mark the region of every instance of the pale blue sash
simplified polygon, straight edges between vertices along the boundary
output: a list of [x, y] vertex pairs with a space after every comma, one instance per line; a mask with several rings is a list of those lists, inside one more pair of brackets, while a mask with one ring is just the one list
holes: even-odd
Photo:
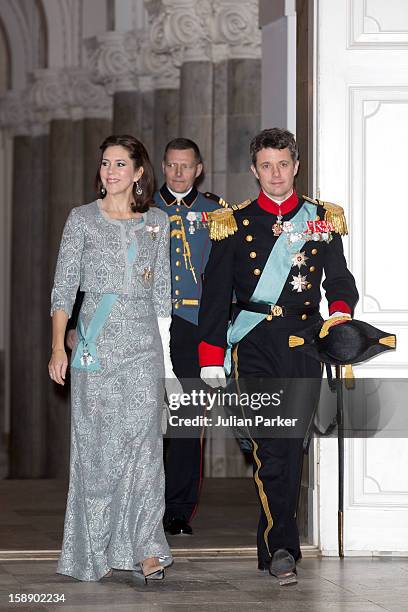
[[[77, 333], [79, 337], [79, 341], [75, 355], [71, 363], [71, 368], [75, 368], [87, 371], [98, 371], [101, 369], [96, 348], [96, 340], [104, 325], [114, 305], [119, 297], [117, 294], [104, 294], [101, 299], [89, 324], [85, 333], [83, 322], [80, 316], [77, 328]], [[131, 268], [135, 260], [137, 251], [136, 245], [136, 241], [132, 241], [128, 248], [127, 255], [128, 263]]]
[[[292, 256], [302, 248], [305, 243], [304, 239], [289, 243], [288, 234], [283, 232], [276, 241], [263, 270], [250, 301], [269, 304], [276, 304], [280, 296], [292, 266]], [[231, 347], [236, 344], [261, 322], [265, 318], [265, 314], [242, 310], [238, 315], [233, 324], [229, 324], [227, 335], [227, 348], [223, 365], [228, 375], [231, 370]], [[310, 203], [305, 203], [290, 222], [299, 227], [316, 218], [316, 206]]]

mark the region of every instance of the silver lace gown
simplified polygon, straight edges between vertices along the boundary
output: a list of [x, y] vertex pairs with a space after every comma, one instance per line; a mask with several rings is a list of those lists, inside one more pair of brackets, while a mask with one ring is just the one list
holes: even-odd
[[[112, 568], [128, 570], [137, 569], [144, 558], [157, 556], [165, 566], [173, 560], [161, 525], [164, 508], [164, 480], [161, 425], [164, 369], [162, 348], [156, 316], [170, 316], [170, 282], [167, 215], [156, 209], [149, 210], [141, 223], [133, 220], [116, 221], [108, 219], [96, 203], [76, 208], [68, 219], [61, 243], [52, 298], [52, 311], [62, 308], [70, 314], [79, 279], [85, 294], [80, 316], [86, 330], [104, 293], [117, 293], [118, 297], [95, 343], [101, 370], [94, 372], [71, 368], [71, 395], [72, 411], [70, 477], [62, 550], [57, 572], [83, 580], [98, 580]], [[133, 240], [138, 248], [133, 266], [126, 265], [126, 250]]]

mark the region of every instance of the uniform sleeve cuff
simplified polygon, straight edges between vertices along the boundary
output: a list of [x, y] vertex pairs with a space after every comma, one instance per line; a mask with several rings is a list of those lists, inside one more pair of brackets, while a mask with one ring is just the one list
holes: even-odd
[[329, 307], [329, 313], [330, 315], [338, 311], [347, 314], [351, 315], [352, 313], [351, 309], [347, 303], [341, 300], [339, 300], [331, 303]]
[[200, 341], [198, 348], [198, 352], [199, 360], [200, 367], [213, 366], [222, 366], [224, 363], [224, 359], [225, 351], [223, 347], [212, 345], [204, 341]]

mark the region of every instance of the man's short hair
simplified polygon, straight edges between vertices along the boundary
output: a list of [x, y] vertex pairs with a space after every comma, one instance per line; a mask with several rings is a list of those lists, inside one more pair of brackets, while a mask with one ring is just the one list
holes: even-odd
[[250, 151], [252, 163], [255, 167], [257, 154], [261, 149], [268, 148], [283, 150], [282, 149], [288, 148], [293, 162], [297, 161], [299, 157], [298, 149], [294, 135], [289, 130], [278, 128], [273, 128], [264, 130], [254, 137], [250, 144]]
[[169, 142], [166, 146], [163, 159], [165, 160], [168, 150], [182, 150], [193, 149], [197, 164], [202, 163], [202, 157], [198, 145], [193, 141], [187, 138], [175, 138]]

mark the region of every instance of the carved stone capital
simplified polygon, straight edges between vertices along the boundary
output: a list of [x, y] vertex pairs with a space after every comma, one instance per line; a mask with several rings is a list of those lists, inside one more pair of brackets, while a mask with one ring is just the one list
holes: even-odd
[[152, 45], [152, 50], [158, 54], [169, 53], [175, 56], [179, 63], [186, 61], [211, 60], [211, 21], [212, 9], [210, 0], [145, 0], [145, 5], [149, 14], [150, 34]]
[[137, 89], [137, 68], [133, 61], [131, 45], [131, 40], [128, 32], [123, 32], [109, 31], [97, 37], [90, 38], [85, 41], [88, 55], [88, 66], [92, 80], [95, 84], [102, 84], [110, 95], [117, 91], [127, 91]]
[[62, 70], [52, 69], [41, 69], [34, 72], [32, 79], [32, 83], [28, 91], [28, 100], [36, 118], [41, 121], [49, 121], [53, 119], [80, 119], [85, 117], [96, 118], [110, 118], [112, 111], [112, 101], [105, 91], [104, 88], [92, 82], [88, 71], [81, 68], [67, 68]]
[[49, 133], [49, 122], [41, 118], [36, 116], [31, 107], [26, 90], [19, 91], [15, 90], [10, 90], [4, 96], [0, 97], [0, 127], [8, 131], [11, 136], [37, 136]]
[[214, 61], [220, 61], [224, 59], [235, 58], [252, 58], [257, 59], [261, 57], [261, 32], [258, 25], [258, 0], [246, 0], [242, 3], [235, 0], [213, 0], [213, 57]]
[[149, 15], [150, 27], [150, 34], [153, 50], [157, 53], [177, 54], [180, 63], [187, 61], [202, 60], [219, 61], [230, 58], [259, 58], [261, 54], [261, 35], [258, 24], [258, 0], [246, 0], [242, 3], [235, 0], [145, 0], [145, 5]]
[[0, 126], [14, 135], [26, 135], [30, 133], [30, 128], [29, 111], [23, 91], [16, 91], [10, 90], [0, 98]]

